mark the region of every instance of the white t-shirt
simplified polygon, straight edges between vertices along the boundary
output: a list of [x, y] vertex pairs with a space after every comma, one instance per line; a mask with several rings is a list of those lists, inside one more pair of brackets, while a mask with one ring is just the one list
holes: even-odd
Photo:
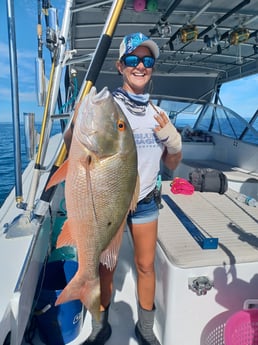
[[[145, 115], [135, 115], [130, 112], [125, 105], [123, 101], [115, 97], [115, 100], [121, 108], [128, 120], [131, 126], [134, 136], [136, 144], [138, 157], [138, 170], [140, 181], [140, 188], [139, 201], [143, 199], [146, 195], [154, 189], [157, 181], [157, 177], [160, 169], [160, 161], [164, 148], [164, 144], [160, 143], [154, 133], [153, 129], [158, 125], [154, 117], [156, 112], [150, 104], [147, 105]], [[160, 108], [155, 106], [160, 112], [161, 110]]]

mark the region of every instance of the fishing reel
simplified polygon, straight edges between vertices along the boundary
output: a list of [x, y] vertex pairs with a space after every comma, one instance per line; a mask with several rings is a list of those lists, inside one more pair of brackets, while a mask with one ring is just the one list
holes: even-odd
[[221, 55], [222, 49], [219, 43], [221, 38], [217, 30], [216, 31], [214, 35], [210, 37], [207, 35], [204, 36], [204, 42], [206, 45], [208, 49], [215, 47], [217, 47], [217, 53]]
[[241, 27], [232, 31], [229, 36], [229, 41], [231, 45], [238, 45], [238, 44], [246, 42], [249, 38], [250, 34], [249, 30], [245, 28], [241, 28]]
[[185, 43], [193, 41], [197, 39], [198, 35], [198, 31], [196, 26], [191, 24], [189, 25], [185, 25], [180, 29], [180, 33], [179, 36], [182, 43]]
[[170, 24], [171, 23], [166, 22], [164, 23], [159, 23], [157, 27], [158, 32], [160, 37], [164, 38], [166, 37], [170, 37], [172, 33], [172, 28]]
[[51, 51], [54, 51], [57, 45], [58, 29], [58, 20], [57, 9], [52, 7], [51, 7], [47, 10], [48, 16], [48, 24], [46, 30], [46, 44], [47, 48]]

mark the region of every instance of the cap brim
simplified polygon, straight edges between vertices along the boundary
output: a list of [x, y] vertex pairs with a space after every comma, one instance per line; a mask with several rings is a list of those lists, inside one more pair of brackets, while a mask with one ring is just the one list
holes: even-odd
[[157, 45], [154, 41], [150, 40], [147, 40], [145, 41], [138, 46], [144, 46], [148, 48], [149, 48], [153, 55], [156, 60], [159, 56], [159, 49]]

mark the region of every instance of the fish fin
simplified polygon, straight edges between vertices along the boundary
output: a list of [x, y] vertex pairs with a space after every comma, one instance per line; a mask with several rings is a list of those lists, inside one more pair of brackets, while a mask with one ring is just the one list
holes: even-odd
[[58, 237], [57, 241], [56, 248], [59, 248], [65, 246], [72, 245], [70, 246], [75, 246], [76, 244], [71, 234], [71, 223], [68, 218], [64, 223], [62, 230]]
[[74, 300], [81, 300], [81, 301], [96, 320], [100, 320], [100, 282], [99, 278], [92, 280], [85, 280], [85, 276], [81, 276], [79, 270], [71, 281], [67, 285], [62, 292], [58, 297], [55, 303], [56, 306], [69, 301]]
[[140, 178], [138, 174], [137, 177], [134, 193], [131, 201], [129, 212], [130, 211], [135, 211], [135, 209], [136, 209], [139, 196], [140, 188]]
[[56, 171], [52, 176], [49, 181], [46, 187], [46, 191], [47, 190], [57, 184], [64, 181], [66, 177], [67, 173], [68, 165], [68, 160], [66, 160]]
[[119, 228], [116, 234], [113, 238], [108, 246], [101, 254], [100, 258], [100, 262], [108, 268], [108, 269], [113, 270], [115, 267], [117, 262], [119, 251], [121, 244], [123, 236], [124, 229], [126, 224], [127, 214], [126, 216]]

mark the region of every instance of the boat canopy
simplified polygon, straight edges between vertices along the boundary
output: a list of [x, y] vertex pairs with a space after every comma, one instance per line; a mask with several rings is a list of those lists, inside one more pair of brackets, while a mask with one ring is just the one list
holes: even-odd
[[[207, 1], [177, 0], [170, 1], [164, 0], [148, 0], [144, 9], [141, 9], [137, 0], [126, 0], [106, 58], [96, 84], [99, 88], [107, 84], [111, 90], [122, 83], [116, 70], [115, 63], [118, 58], [119, 45], [124, 35], [134, 32], [142, 32], [156, 41], [160, 49], [160, 55], [155, 66], [155, 71], [150, 89], [151, 95], [166, 97], [186, 97], [208, 101], [212, 99], [212, 90], [222, 83], [258, 73], [258, 9], [256, 1], [246, 0], [241, 1], [237, 0], [228, 1], [220, 0]], [[77, 69], [79, 82], [82, 79], [90, 64], [91, 58], [98, 43], [112, 1], [89, 1], [75, 0], [73, 11], [71, 38], [71, 49], [75, 51], [69, 64]]]

